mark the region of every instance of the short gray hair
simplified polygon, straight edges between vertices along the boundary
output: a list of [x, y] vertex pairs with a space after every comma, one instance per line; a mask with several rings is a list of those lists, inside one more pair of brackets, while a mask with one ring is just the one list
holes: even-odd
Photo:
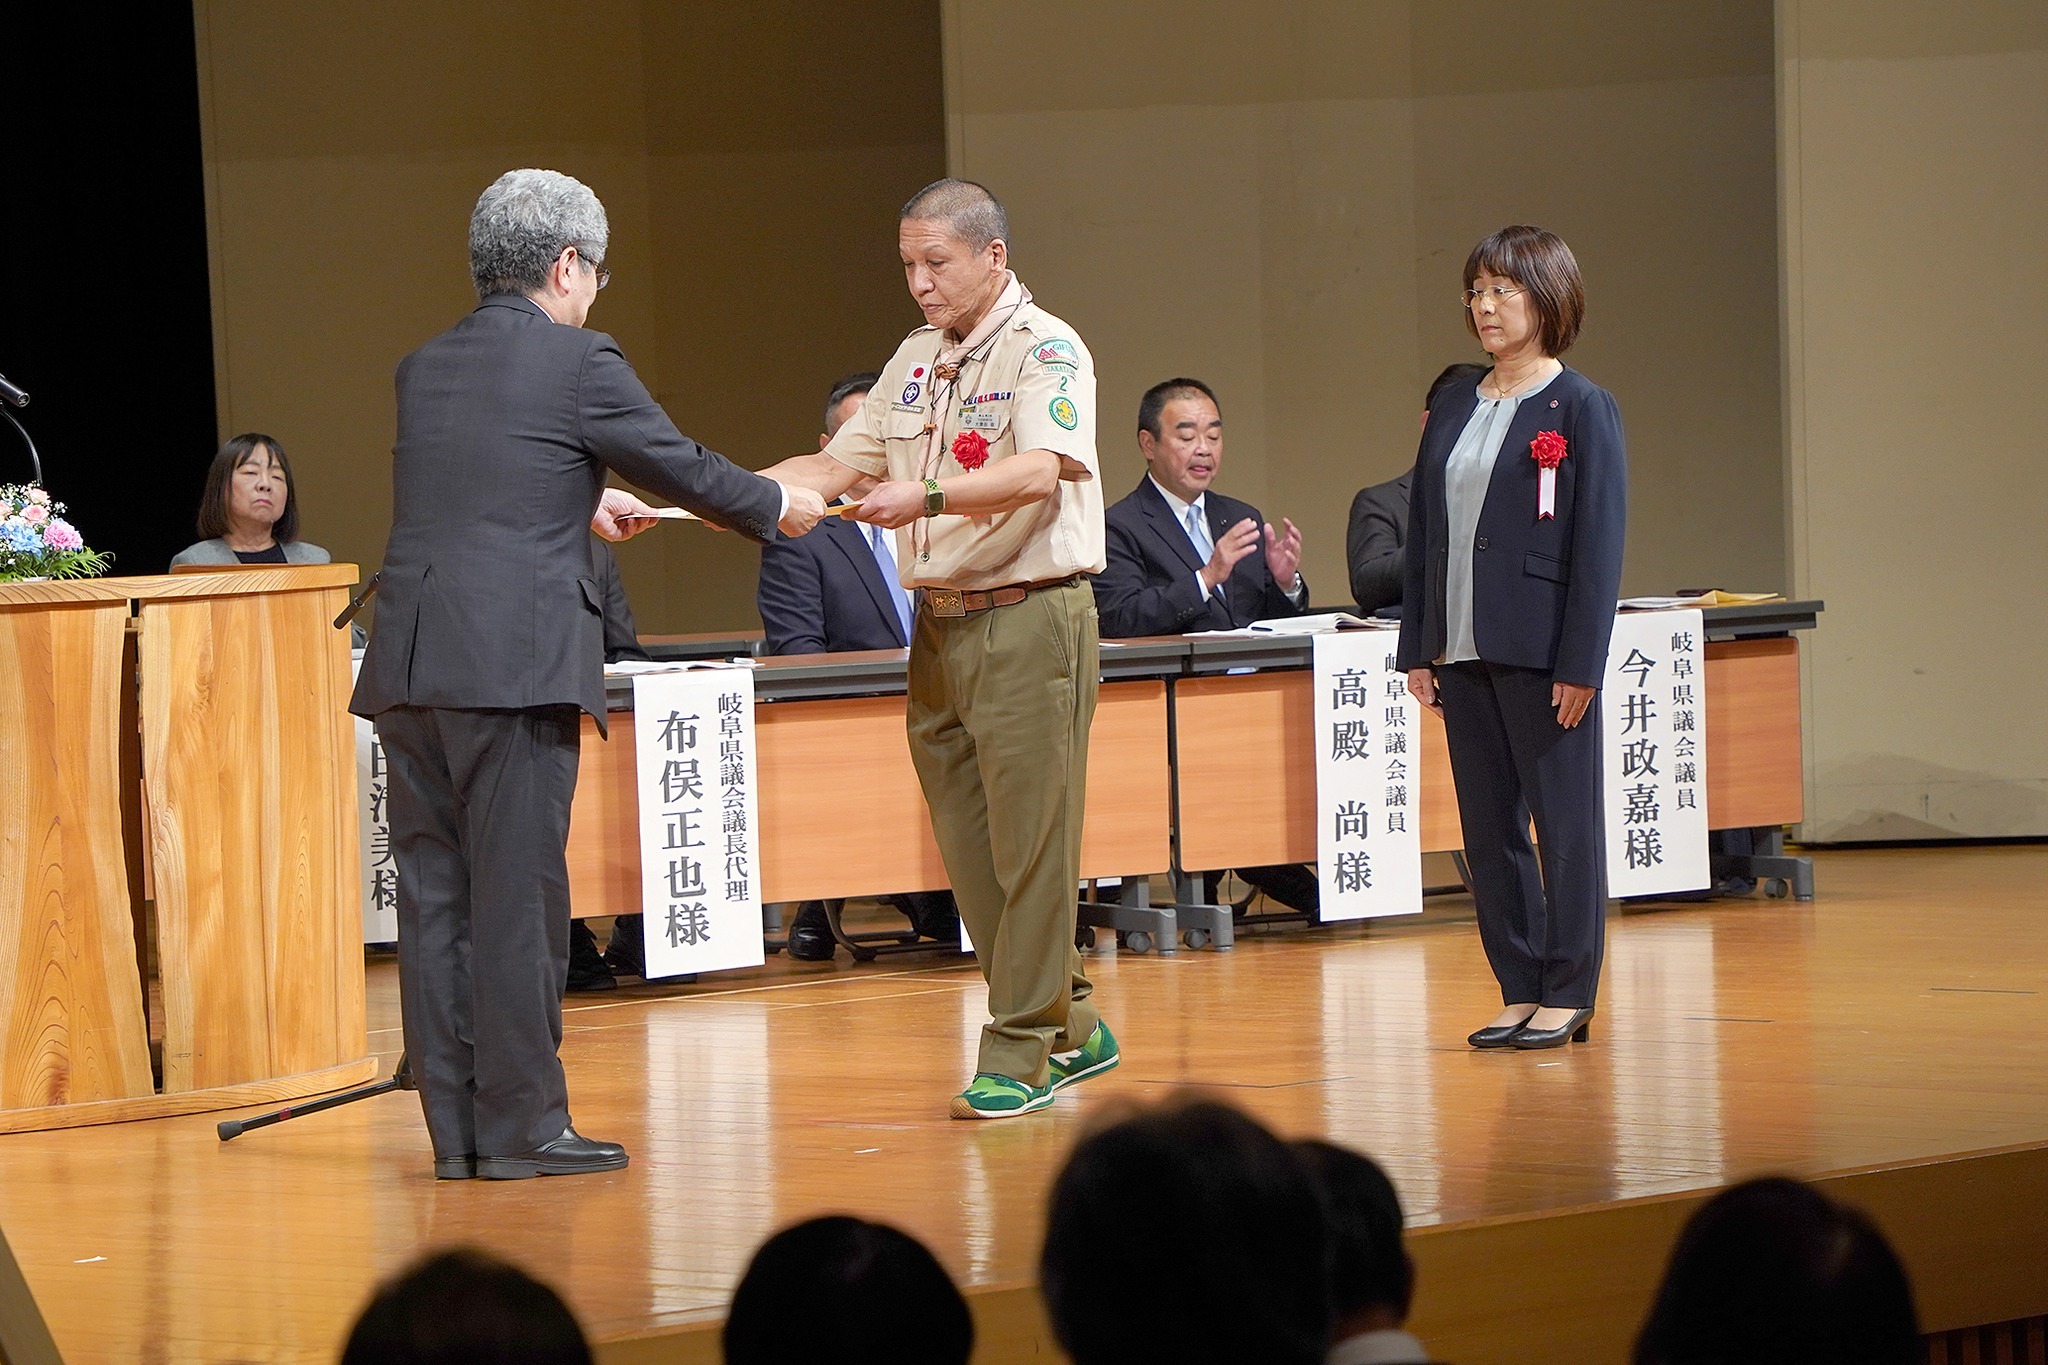
[[551, 170], [521, 169], [507, 172], [482, 193], [473, 211], [469, 239], [472, 278], [479, 298], [506, 293], [533, 294], [544, 288], [551, 264], [565, 248], [573, 246], [592, 266], [603, 262], [608, 244], [608, 220], [602, 204], [588, 187], [571, 177]]
[[947, 177], [927, 185], [905, 204], [899, 216], [899, 222], [913, 220], [943, 222], [951, 236], [964, 242], [977, 254], [987, 249], [990, 243], [999, 238], [1009, 243], [1009, 232], [1006, 213], [992, 192], [977, 182]]

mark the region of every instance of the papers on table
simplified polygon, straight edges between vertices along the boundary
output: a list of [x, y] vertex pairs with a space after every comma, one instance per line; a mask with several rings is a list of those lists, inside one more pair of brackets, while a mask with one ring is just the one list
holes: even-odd
[[1375, 619], [1369, 621], [1343, 611], [1256, 621], [1242, 628], [1189, 633], [1191, 638], [1250, 638], [1269, 635], [1311, 635], [1332, 630], [1383, 629], [1397, 627], [1398, 623]]
[[1691, 596], [1646, 596], [1621, 599], [1618, 605], [1623, 610], [1661, 610], [1754, 604], [1782, 600], [1782, 595], [1774, 593], [1739, 593], [1717, 590]]
[[605, 665], [604, 674], [609, 677], [621, 677], [684, 671], [728, 669], [754, 669], [758, 662], [750, 658], [736, 658], [728, 660], [623, 660]]

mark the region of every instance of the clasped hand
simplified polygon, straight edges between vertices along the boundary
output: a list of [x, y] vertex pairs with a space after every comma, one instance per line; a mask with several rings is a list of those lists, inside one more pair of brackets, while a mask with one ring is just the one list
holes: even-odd
[[1211, 557], [1199, 573], [1204, 586], [1212, 591], [1228, 580], [1237, 563], [1246, 557], [1265, 539], [1267, 564], [1274, 580], [1283, 590], [1291, 590], [1300, 563], [1302, 542], [1299, 530], [1291, 520], [1283, 517], [1281, 531], [1277, 533], [1270, 523], [1262, 526], [1252, 518], [1241, 519], [1216, 541]]

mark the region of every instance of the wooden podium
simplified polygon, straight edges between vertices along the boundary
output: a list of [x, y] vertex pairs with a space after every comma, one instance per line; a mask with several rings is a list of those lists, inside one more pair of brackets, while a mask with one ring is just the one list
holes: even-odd
[[[345, 708], [350, 684], [348, 635], [330, 627], [359, 575], [354, 565], [268, 567], [227, 574], [117, 578], [0, 585], [0, 975], [0, 1133], [200, 1112], [317, 1093], [369, 1079], [377, 1065], [367, 1052], [360, 925], [354, 738]], [[154, 923], [162, 1034], [152, 1057], [147, 936]]]

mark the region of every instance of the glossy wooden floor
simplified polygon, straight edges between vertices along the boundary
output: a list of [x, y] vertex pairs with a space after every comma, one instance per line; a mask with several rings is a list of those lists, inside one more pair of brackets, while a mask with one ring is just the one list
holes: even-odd
[[[1717, 1186], [1763, 1169], [1814, 1175], [2048, 1139], [2048, 847], [1823, 853], [1815, 904], [1751, 900], [1617, 916], [1593, 1044], [1556, 1054], [1477, 1054], [1461, 1042], [1497, 1005], [1464, 900], [1447, 897], [1418, 922], [1247, 936], [1233, 953], [1090, 957], [1105, 1011], [1125, 1043], [1126, 1064], [1036, 1117], [986, 1125], [947, 1121], [944, 1102], [970, 1072], [983, 997], [973, 968], [942, 959], [854, 967], [783, 963], [684, 990], [573, 998], [564, 1050], [580, 1129], [629, 1144], [634, 1164], [618, 1175], [510, 1183], [434, 1183], [415, 1098], [397, 1095], [218, 1143], [210, 1116], [0, 1138], [0, 1221], [69, 1361], [328, 1359], [372, 1283], [427, 1246], [471, 1241], [518, 1259], [560, 1285], [593, 1334], [625, 1359], [633, 1339], [714, 1318], [754, 1246], [775, 1227], [820, 1211], [850, 1210], [896, 1222], [927, 1241], [970, 1291], [995, 1291], [1031, 1280], [1045, 1185], [1091, 1108], [1200, 1086], [1219, 1091], [1289, 1134], [1322, 1134], [1378, 1155], [1396, 1179], [1416, 1225], [1463, 1223]], [[384, 962], [371, 969], [372, 1043], [395, 1053], [395, 977]]]

